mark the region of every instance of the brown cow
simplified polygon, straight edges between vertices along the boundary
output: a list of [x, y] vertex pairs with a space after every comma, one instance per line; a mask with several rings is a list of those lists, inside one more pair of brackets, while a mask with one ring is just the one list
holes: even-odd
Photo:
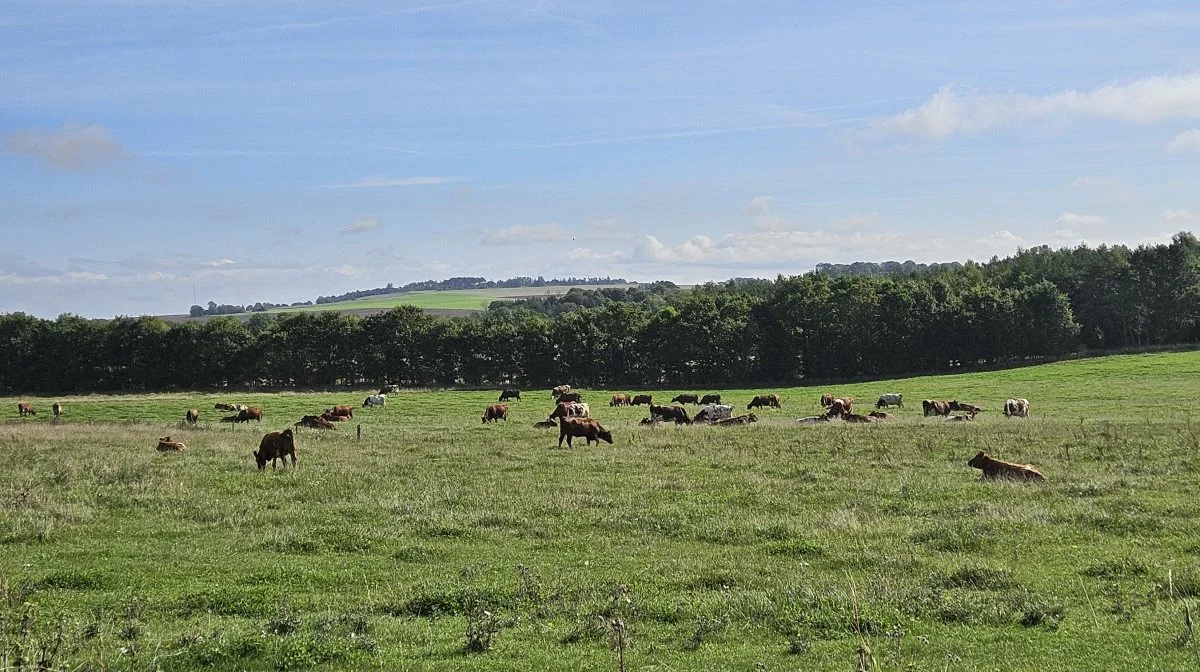
[[53, 415], [55, 419], [59, 418], [62, 414], [63, 410], [62, 404], [58, 402], [54, 402], [52, 405], [52, 409]]
[[926, 399], [922, 401], [924, 416], [927, 417], [936, 415], [939, 416], [948, 416], [951, 411], [949, 401], [931, 400]]
[[481, 421], [486, 424], [487, 422], [494, 421], [503, 420], [507, 421], [509, 408], [508, 404], [495, 403], [486, 407]]
[[225, 403], [214, 403], [214, 409], [217, 410], [236, 411], [240, 410], [238, 406], [233, 404]]
[[631, 406], [631, 397], [627, 394], [614, 394], [610, 401], [610, 407], [625, 406]]
[[257, 407], [249, 407], [238, 412], [238, 415], [225, 417], [220, 420], [221, 423], [239, 423], [246, 422], [253, 420], [261, 422], [263, 412], [261, 408]]
[[276, 460], [282, 460], [286, 467], [287, 459], [290, 455], [293, 468], [297, 465], [297, 460], [294, 435], [291, 429], [286, 429], [281, 431], [266, 434], [261, 441], [259, 450], [252, 453], [255, 458], [259, 470], [264, 470], [267, 460], [271, 461], [273, 469], [277, 469]]
[[666, 406], [650, 405], [650, 417], [653, 418], [656, 416], [668, 421], [672, 420], [678, 424], [690, 424], [693, 422], [683, 407], [679, 406]]
[[1045, 476], [1030, 464], [1018, 464], [995, 459], [981, 451], [968, 462], [967, 466], [982, 470], [982, 479], [989, 480], [1006, 479], [1019, 480], [1046, 481]]
[[717, 404], [721, 404], [721, 394], [705, 394], [700, 401], [700, 405]]
[[871, 411], [868, 415], [873, 418], [877, 420], [891, 420], [896, 418], [895, 415], [887, 412], [877, 411]]
[[758, 418], [756, 414], [752, 413], [748, 413], [748, 414], [720, 420], [715, 421], [713, 424], [720, 426], [741, 425], [757, 422]]
[[332, 414], [332, 409], [326, 409], [320, 417], [325, 420], [329, 422], [334, 422], [349, 421], [351, 418], [341, 415], [336, 415]]
[[554, 387], [551, 391], [552, 397], [556, 399], [562, 395], [571, 392], [571, 385], [559, 385], [561, 386]]
[[24, 417], [28, 415], [36, 416], [36, 411], [35, 407], [31, 404], [24, 402], [18, 402], [18, 409], [20, 417]]
[[657, 427], [662, 426], [665, 424], [662, 420], [658, 420], [653, 418], [644, 418], [639, 421], [639, 426], [644, 426]]
[[851, 423], [871, 423], [875, 421], [875, 418], [867, 415], [856, 414], [847, 412], [842, 415], [842, 419], [846, 422]]
[[578, 403], [582, 401], [582, 397], [581, 393], [575, 392], [568, 392], [558, 396], [557, 401], [559, 403]]
[[955, 400], [949, 402], [950, 410], [955, 411], [963, 411], [971, 414], [972, 415], [977, 414], [985, 409], [967, 403], [963, 403]]
[[747, 406], [747, 410], [758, 408], [781, 408], [780, 402], [780, 398], [778, 394], [757, 395]]
[[684, 403], [698, 404], [699, 398], [697, 394], [679, 394], [671, 400], [671, 403], [676, 404], [686, 404]]
[[853, 404], [853, 400], [848, 398], [839, 398], [834, 399], [826, 414], [830, 418], [843, 416], [852, 412]]
[[586, 418], [564, 418], [560, 424], [560, 436], [558, 445], [561, 449], [563, 438], [567, 440], [568, 448], [573, 448], [572, 437], [581, 437], [586, 438], [585, 445], [589, 445], [594, 441], [598, 446], [601, 439], [610, 444], [613, 443], [611, 432], [603, 428], [596, 419]]
[[835, 398], [832, 394], [826, 393], [821, 396], [820, 400], [820, 404], [824, 407], [828, 407], [832, 405]]
[[189, 409], [185, 414], [185, 420], [187, 424], [191, 425], [195, 425], [198, 421], [199, 415], [199, 411], [195, 409]]
[[552, 420], [546, 420], [544, 421], [539, 421], [534, 423], [534, 428], [545, 429], [550, 429], [557, 428], [558, 424]]
[[186, 444], [182, 442], [173, 441], [170, 436], [158, 438], [157, 450], [160, 452], [182, 452], [186, 450]]
[[293, 425], [297, 427], [306, 427], [315, 429], [330, 430], [336, 430], [336, 426], [332, 424], [329, 420], [321, 416], [309, 415], [304, 415], [300, 421]]
[[652, 405], [652, 395], [646, 394], [639, 394], [634, 396], [631, 402], [631, 405]]
[[326, 414], [331, 415], [344, 417], [349, 419], [353, 419], [353, 407], [349, 405], [336, 405], [331, 408], [326, 410]]

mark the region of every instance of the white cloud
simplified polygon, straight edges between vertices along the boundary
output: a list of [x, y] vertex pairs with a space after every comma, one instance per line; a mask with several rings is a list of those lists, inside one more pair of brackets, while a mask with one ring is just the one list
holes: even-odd
[[976, 239], [976, 242], [991, 244], [1020, 245], [1024, 244], [1025, 240], [1007, 230], [1001, 230], [982, 238]]
[[125, 156], [126, 152], [109, 130], [100, 125], [68, 122], [59, 130], [25, 129], [17, 131], [4, 138], [4, 147], [9, 152], [31, 158], [47, 166], [68, 172], [83, 172], [98, 169]]
[[752, 199], [749, 208], [749, 212], [753, 215], [762, 215], [770, 213], [774, 200], [773, 196], [757, 196]]
[[571, 249], [566, 255], [567, 259], [574, 262], [593, 261], [610, 261], [618, 258], [621, 254], [616, 252], [602, 253], [597, 252], [589, 248], [580, 248]]
[[1082, 176], [1071, 182], [1069, 186], [1073, 188], [1105, 188], [1117, 185], [1117, 181], [1111, 178], [1106, 178], [1090, 176]]
[[1169, 143], [1168, 148], [1171, 152], [1184, 153], [1200, 152], [1200, 129], [1191, 129], [1177, 134]]
[[758, 231], [769, 232], [780, 232], [792, 230], [793, 226], [790, 222], [772, 211], [774, 200], [772, 196], [763, 195], [754, 197], [751, 201], [748, 210], [753, 219], [753, 228]]
[[878, 212], [873, 212], [862, 214], [853, 214], [839, 222], [835, 228], [839, 230], [848, 230], [855, 231], [872, 229], [876, 227], [879, 219]]
[[929, 259], [929, 255], [946, 254], [949, 248], [943, 240], [914, 233], [881, 233], [847, 232], [837, 235], [829, 231], [793, 231], [754, 231], [730, 233], [716, 240], [703, 235], [695, 236], [677, 245], [668, 245], [655, 236], [645, 236], [636, 243], [628, 258], [630, 262], [730, 266], [739, 266], [745, 268], [772, 268], [785, 264], [811, 265], [819, 261], [889, 259], [914, 256]]
[[420, 176], [399, 178], [385, 177], [367, 177], [351, 183], [322, 185], [323, 188], [339, 189], [344, 188], [365, 188], [398, 187], [436, 185], [463, 181], [463, 177], [443, 176]]
[[1103, 226], [1107, 221], [1104, 217], [1097, 215], [1086, 215], [1070, 212], [1065, 212], [1057, 218], [1056, 223], [1066, 228], [1091, 227]]
[[1200, 119], [1200, 73], [1181, 76], [1155, 76], [1124, 83], [1112, 83], [1090, 91], [1069, 90], [1042, 96], [1023, 94], [993, 94], [973, 92], [958, 93], [950, 86], [941, 87], [925, 104], [874, 123], [875, 130], [934, 140], [943, 140], [957, 134], [976, 134], [1036, 121], [1063, 123], [1085, 118], [1108, 119], [1132, 123], [1151, 123], [1177, 119]]
[[326, 268], [327, 271], [346, 277], [354, 277], [360, 275], [361, 271], [355, 266], [347, 263], [343, 263], [332, 267]]
[[381, 219], [374, 217], [365, 217], [355, 220], [343, 231], [348, 234], [353, 234], [366, 232], [378, 229], [382, 224]]
[[1197, 221], [1200, 217], [1195, 213], [1187, 209], [1169, 209], [1160, 213], [1160, 218], [1169, 221]]
[[203, 263], [205, 266], [212, 267], [217, 267], [229, 265], [236, 263], [232, 260], [227, 258], [223, 258], [221, 259], [214, 260]]
[[481, 245], [517, 245], [530, 243], [551, 242], [561, 241], [567, 239], [567, 233], [557, 224], [550, 223], [546, 224], [515, 226], [509, 228], [488, 230], [483, 235], [480, 241]]

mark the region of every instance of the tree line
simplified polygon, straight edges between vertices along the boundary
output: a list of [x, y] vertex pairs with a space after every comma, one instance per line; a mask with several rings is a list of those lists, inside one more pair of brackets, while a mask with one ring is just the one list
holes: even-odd
[[364, 317], [333, 312], [266, 314], [174, 324], [150, 317], [87, 320], [71, 314], [47, 321], [19, 313], [0, 316], [0, 342], [9, 358], [0, 372], [0, 389], [10, 393], [44, 393], [265, 387], [298, 389], [390, 383], [418, 386], [489, 385], [544, 387], [555, 384], [616, 388], [786, 384], [809, 378], [828, 379], [892, 375], [1026, 361], [1087, 349], [1200, 342], [1200, 243], [1191, 233], [1179, 233], [1169, 245], [1025, 250], [1010, 258], [884, 276], [813, 273], [767, 280], [737, 279], [683, 290], [666, 283], [627, 289], [582, 290], [558, 297], [508, 303], [469, 318], [435, 318], [410, 305]]

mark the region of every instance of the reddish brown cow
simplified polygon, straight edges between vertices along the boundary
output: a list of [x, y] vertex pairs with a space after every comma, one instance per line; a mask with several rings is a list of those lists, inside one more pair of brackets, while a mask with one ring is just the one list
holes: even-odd
[[18, 402], [18, 409], [20, 417], [24, 417], [29, 415], [36, 416], [36, 411], [35, 407], [31, 404], [24, 402]]
[[573, 448], [572, 441], [573, 437], [585, 437], [585, 445], [589, 445], [594, 441], [598, 446], [601, 439], [610, 444], [613, 443], [611, 432], [602, 427], [596, 419], [586, 418], [564, 418], [560, 424], [560, 436], [558, 446], [561, 447], [564, 438], [566, 439], [569, 448]]
[[832, 405], [835, 398], [832, 394], [826, 393], [821, 396], [820, 400], [820, 404], [824, 407], [828, 407]]
[[871, 411], [868, 415], [873, 418], [877, 420], [891, 420], [896, 418], [895, 415], [887, 412], [877, 411]]
[[780, 398], [778, 394], [770, 394], [766, 395], [758, 395], [748, 404], [747, 409], [750, 410], [756, 408], [781, 408], [780, 402]]
[[582, 401], [582, 395], [577, 392], [570, 392], [559, 395], [557, 399], [558, 403], [578, 403]]
[[264, 470], [267, 460], [271, 461], [273, 469], [277, 469], [276, 460], [282, 460], [286, 467], [288, 455], [290, 456], [293, 468], [297, 465], [297, 458], [293, 432], [290, 428], [280, 431], [266, 434], [261, 441], [258, 451], [253, 452], [259, 470]]
[[610, 401], [610, 407], [625, 406], [631, 406], [631, 397], [627, 394], [614, 394]]
[[934, 416], [948, 416], [951, 411], [950, 403], [946, 401], [932, 400], [922, 400], [923, 409], [925, 417]]
[[839, 398], [838, 399], [834, 399], [826, 415], [829, 417], [838, 417], [851, 413], [853, 406], [853, 399]]
[[353, 418], [353, 407], [349, 405], [338, 405], [326, 410], [327, 415], [339, 416], [351, 419]]
[[304, 415], [300, 421], [293, 425], [297, 427], [305, 427], [324, 430], [336, 430], [336, 426], [332, 424], [329, 420], [321, 416], [309, 415]]
[[195, 409], [189, 409], [185, 414], [185, 420], [187, 424], [191, 425], [195, 425], [198, 421], [199, 415], [199, 411]]
[[865, 415], [851, 413], [847, 412], [842, 415], [843, 421], [850, 423], [870, 423], [876, 421], [873, 417]]
[[493, 421], [503, 420], [507, 421], [509, 408], [508, 404], [495, 403], [497, 404], [491, 404], [485, 408], [485, 411], [482, 417], [482, 422], [485, 423]]
[[967, 466], [982, 470], [982, 478], [986, 480], [993, 480], [1004, 479], [1034, 481], [1046, 481], [1045, 476], [1030, 464], [1018, 464], [995, 459], [981, 451], [968, 462]]
[[239, 411], [238, 415], [225, 417], [219, 421], [223, 423], [239, 423], [246, 422], [253, 420], [261, 422], [263, 412], [261, 408], [257, 407], [249, 407], [249, 408]]
[[969, 413], [973, 415], [983, 411], [983, 409], [974, 405], [953, 400], [949, 402], [950, 410], [953, 411], [961, 411]]
[[652, 405], [652, 395], [646, 394], [639, 394], [634, 396], [631, 402], [631, 405]]
[[170, 436], [158, 438], [158, 444], [156, 449], [160, 452], [182, 452], [186, 450], [186, 444], [182, 442], [173, 441]]

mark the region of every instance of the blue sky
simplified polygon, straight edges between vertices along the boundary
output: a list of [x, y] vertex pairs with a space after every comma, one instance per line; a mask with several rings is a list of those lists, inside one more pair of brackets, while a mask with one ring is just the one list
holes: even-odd
[[185, 312], [192, 302], [296, 301], [355, 289], [456, 275], [608, 275], [682, 283], [806, 272], [819, 262], [984, 260], [1035, 245], [1162, 242], [1200, 222], [1200, 10], [1194, 3], [683, 2], [434, 0], [379, 2], [102, 0], [4, 0], [0, 25], [0, 311], [103, 316]]

